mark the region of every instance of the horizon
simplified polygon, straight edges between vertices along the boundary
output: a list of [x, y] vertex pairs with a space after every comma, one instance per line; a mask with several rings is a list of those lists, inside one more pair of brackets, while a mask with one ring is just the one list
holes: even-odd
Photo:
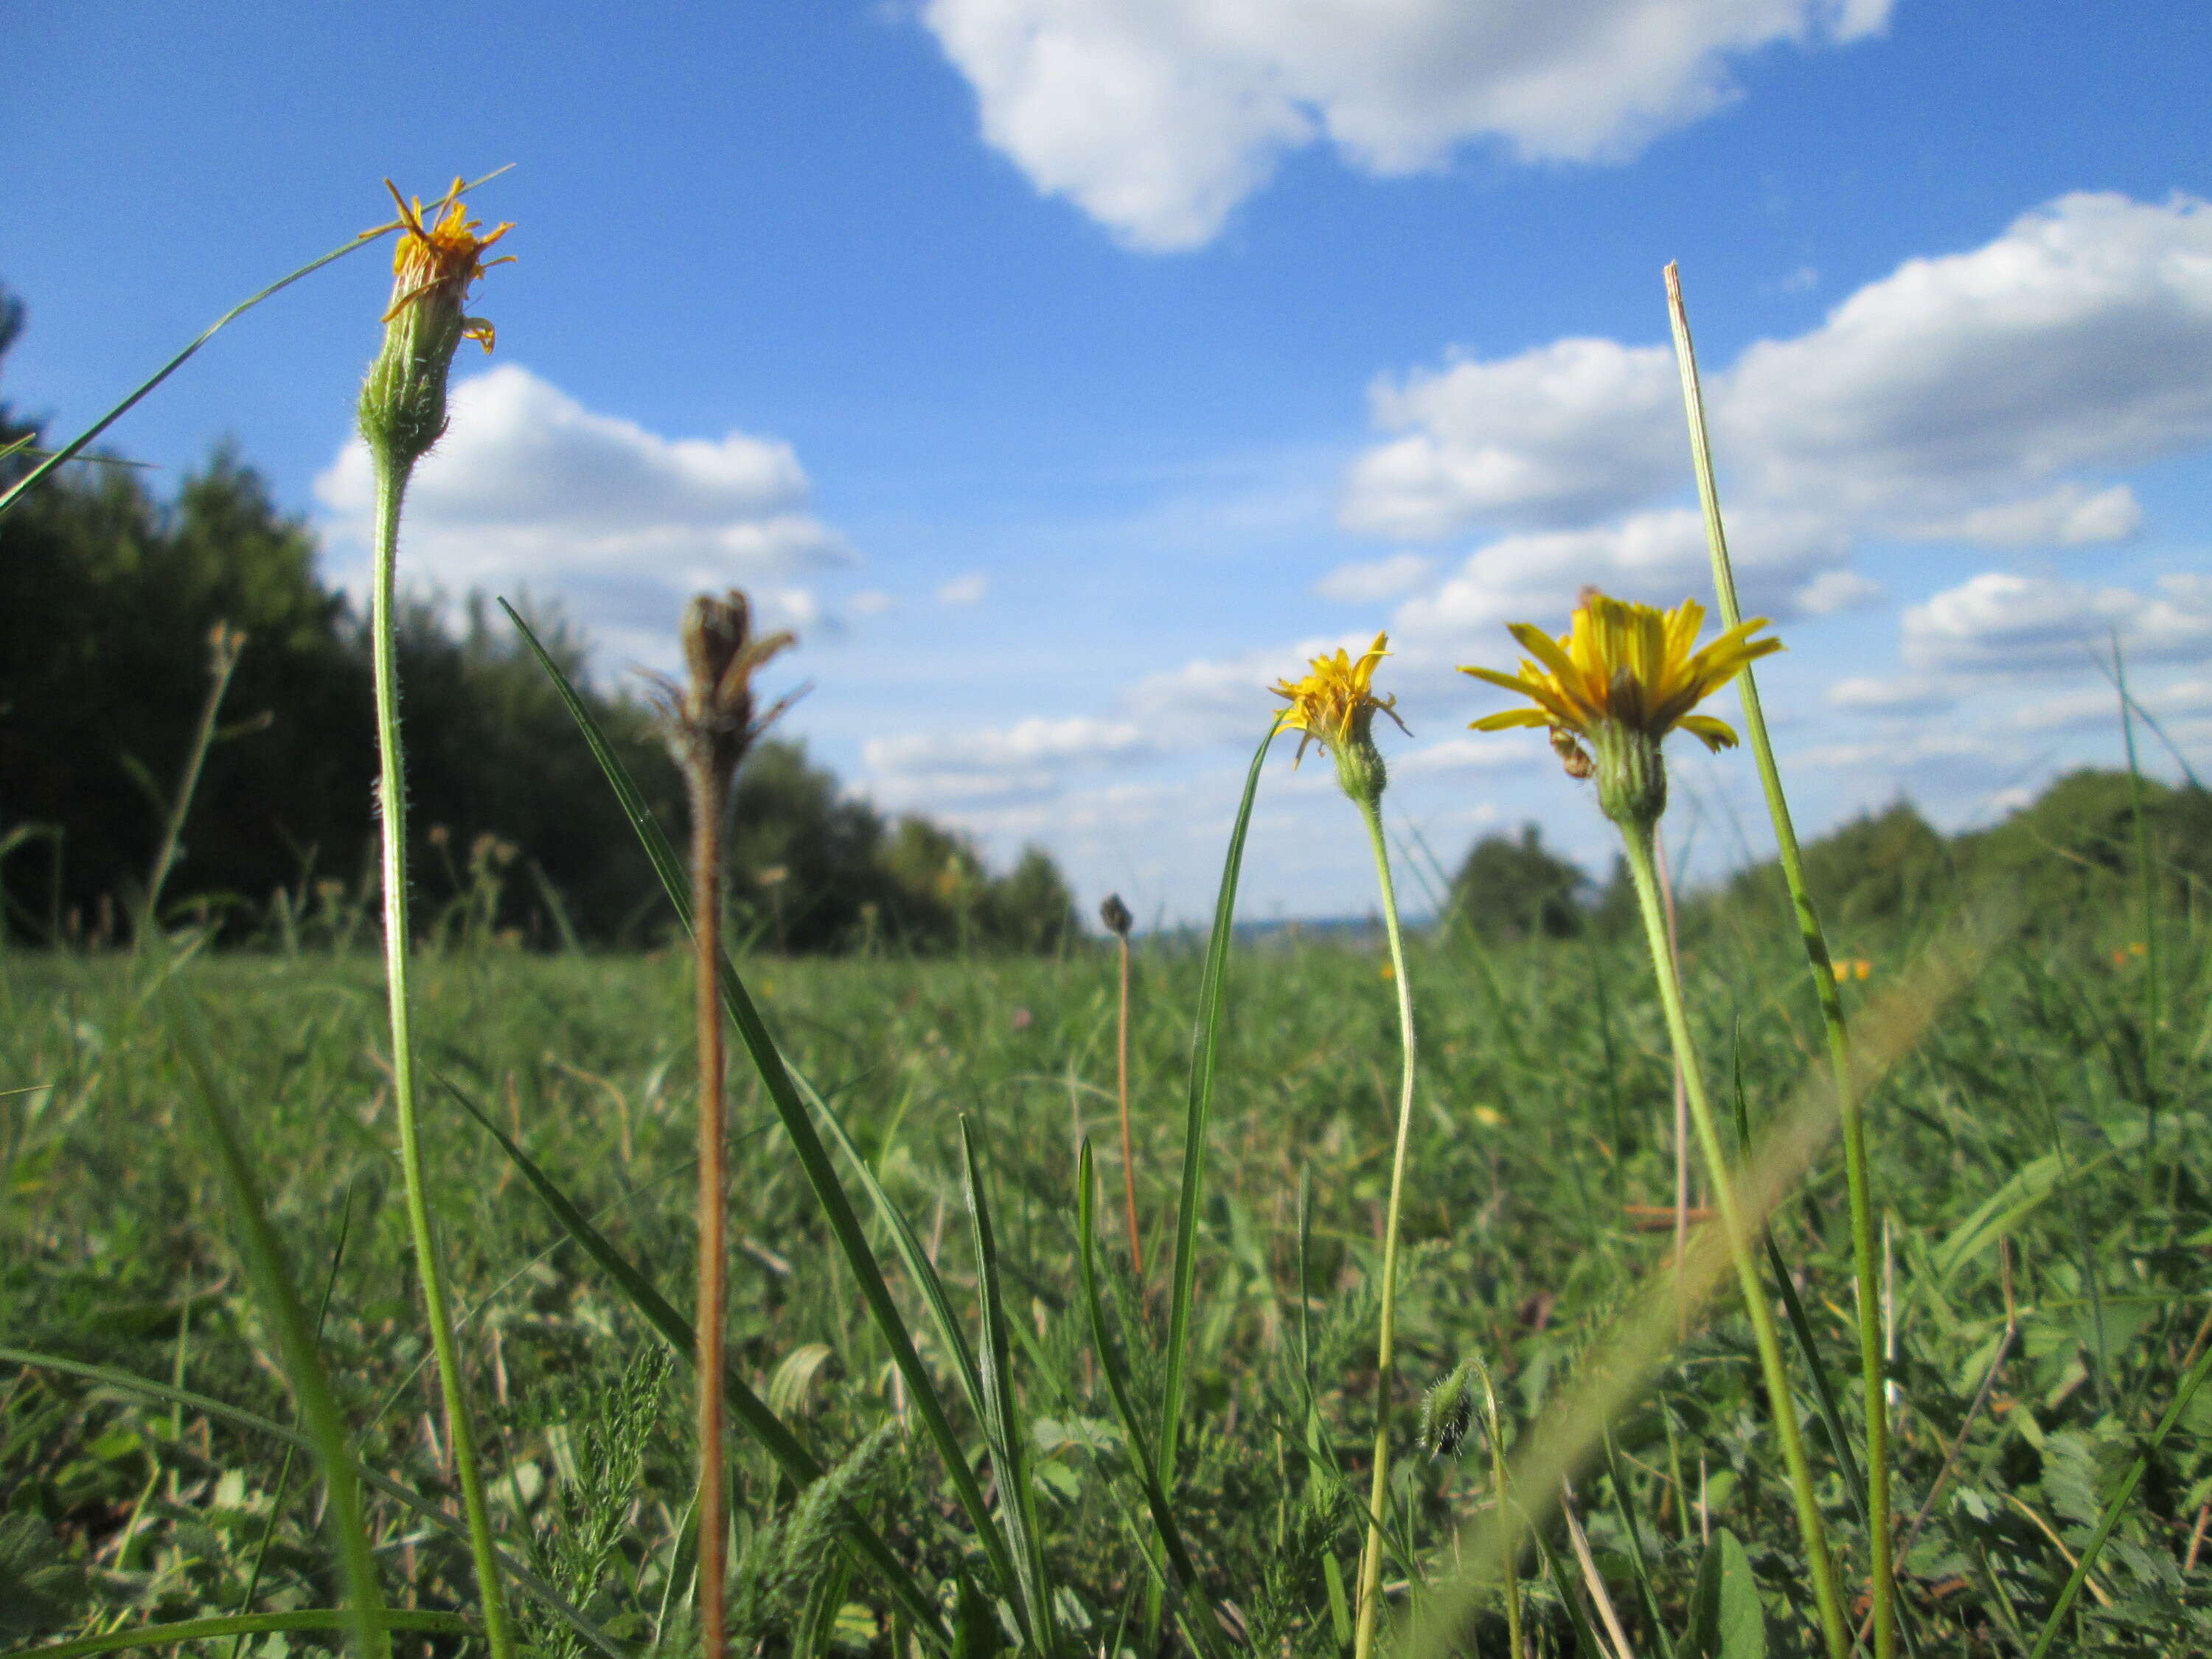
[[[2194, 763], [2212, 759], [2212, 552], [2201, 514], [2212, 470], [2212, 124], [2194, 83], [2212, 28], [2197, 6], [2148, 6], [2121, 32], [2058, 4], [1936, 9], [1922, 0], [1772, 0], [1747, 12], [1680, 4], [1642, 58], [1617, 50], [1630, 0], [1587, 0], [1513, 30], [1507, 5], [1398, 15], [1351, 49], [1321, 5], [1217, 38], [1130, 5], [854, 4], [667, 21], [489, 7], [465, 98], [411, 55], [445, 15], [410, 3], [375, 16], [92, 4], [26, 23], [5, 284], [29, 313], [0, 391], [15, 411], [73, 433], [235, 300], [378, 217], [386, 173], [415, 195], [512, 160], [475, 210], [518, 225], [471, 306], [499, 325], [497, 353], [464, 360], [453, 431], [420, 477], [400, 557], [411, 586], [552, 599], [595, 643], [599, 681], [672, 662], [676, 609], [698, 586], [745, 586], [804, 637], [787, 678], [817, 683], [788, 729], [854, 793], [972, 833], [1000, 867], [1032, 840], [1060, 860], [1086, 921], [1112, 889], [1140, 916], [1202, 917], [1272, 679], [1387, 627], [1395, 654], [1378, 677], [1418, 735], [1385, 734], [1394, 823], [1442, 848], [1534, 820], [1561, 855], [1607, 869], [1609, 829], [1534, 738], [1465, 732], [1502, 702], [1452, 670], [1515, 660], [1504, 620], [1557, 627], [1583, 581], [1660, 604], [1709, 593], [1658, 270], [1681, 258], [1745, 598], [1792, 647], [1759, 675], [1808, 839], [1905, 793], [1944, 832], [1992, 823], [2069, 769], [2123, 763], [2117, 701], [2095, 659], [2118, 640], [2135, 690]], [[362, 254], [243, 319], [109, 434], [167, 490], [227, 436], [322, 538], [325, 580], [358, 591], [362, 489], [349, 415], [387, 283], [381, 254]], [[1356, 915], [1370, 878], [1359, 830], [1328, 771], [1276, 760], [1260, 791], [1242, 914], [1264, 921]], [[1751, 763], [1676, 748], [1670, 836], [1690, 884], [1768, 848]], [[2154, 741], [2145, 771], [2181, 775]]]

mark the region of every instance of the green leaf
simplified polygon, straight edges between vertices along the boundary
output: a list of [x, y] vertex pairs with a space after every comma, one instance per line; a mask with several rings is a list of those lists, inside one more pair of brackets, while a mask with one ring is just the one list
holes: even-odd
[[[717, 966], [721, 1000], [747, 1049], [820, 1208], [859, 1285], [864, 1300], [906, 1384], [914, 1409], [930, 1437], [999, 1583], [1012, 1591], [1018, 1583], [1012, 1550], [974, 1474], [967, 1452], [951, 1426], [934, 1379], [923, 1364], [833, 1166], [780, 1054], [733, 964], [726, 955]], [[629, 817], [686, 932], [692, 925], [686, 872], [623, 763], [562, 670], [513, 605], [499, 601], [551, 680]]]
[[[4, 1659], [77, 1659], [78, 1656], [165, 1645], [227, 1636], [292, 1631], [330, 1631], [350, 1628], [357, 1617], [352, 1610], [310, 1609], [289, 1612], [216, 1617], [148, 1625], [38, 1648], [15, 1650]], [[382, 1631], [400, 1630], [460, 1635], [474, 1635], [474, 1628], [461, 1616], [445, 1612], [378, 1608], [372, 1620]]]
[[1196, 1267], [1196, 1234], [1202, 1206], [1208, 1129], [1222, 1021], [1227, 963], [1233, 936], [1233, 918], [1243, 857], [1262, 765], [1278, 731], [1273, 721], [1253, 757], [1227, 850], [1200, 984], [1188, 1085], [1181, 1184], [1176, 1216], [1172, 1295], [1157, 1468], [1162, 1484], [1171, 1482], [1180, 1430]]
[[1703, 1557], [1692, 1599], [1691, 1624], [1675, 1650], [1675, 1659], [1765, 1659], [1766, 1642], [1763, 1608], [1749, 1559], [1740, 1541], [1725, 1527], [1715, 1529]]
[[[560, 1226], [616, 1284], [633, 1306], [686, 1364], [696, 1364], [697, 1342], [694, 1328], [640, 1269], [623, 1256], [522, 1148], [451, 1080], [434, 1072], [433, 1076], [476, 1121], [494, 1138]], [[725, 1367], [724, 1393], [733, 1416], [798, 1486], [805, 1486], [823, 1475], [822, 1465], [732, 1365]], [[871, 1526], [856, 1516], [848, 1516], [848, 1541], [879, 1575], [923, 1634], [941, 1647], [949, 1638], [933, 1604]]]

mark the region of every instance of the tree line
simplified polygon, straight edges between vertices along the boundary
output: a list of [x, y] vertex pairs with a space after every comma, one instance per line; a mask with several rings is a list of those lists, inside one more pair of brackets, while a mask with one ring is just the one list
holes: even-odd
[[[234, 942], [282, 931], [354, 929], [374, 899], [371, 685], [365, 618], [316, 574], [317, 543], [306, 521], [277, 510], [260, 475], [225, 449], [162, 501], [137, 468], [109, 459], [64, 468], [0, 516], [0, 931], [16, 942], [121, 941], [145, 905], [185, 769], [209, 704], [216, 629], [243, 635], [159, 902], [162, 917], [201, 915]], [[428, 932], [459, 926], [532, 945], [643, 944], [665, 930], [667, 910], [629, 827], [547, 677], [509, 623], [476, 598], [456, 628], [428, 602], [408, 605], [398, 633], [418, 907]], [[1030, 848], [1008, 872], [993, 872], [968, 839], [919, 815], [888, 819], [809, 759], [804, 742], [769, 739], [750, 758], [732, 799], [732, 881], [737, 936], [785, 951], [1056, 949], [1077, 930], [1070, 891], [1051, 857]], [[641, 697], [591, 688], [582, 638], [543, 609], [532, 626], [583, 695], [665, 826], [680, 829], [684, 793], [650, 708]], [[23, 326], [21, 304], [0, 291], [0, 362]], [[0, 401], [0, 447], [39, 430]], [[29, 468], [21, 454], [0, 463], [0, 489]]]
[[[2037, 797], [1990, 828], [1944, 836], [1905, 799], [1847, 822], [1803, 847], [1808, 883], [1831, 933], [1929, 920], [1968, 893], [2002, 891], [2032, 928], [2068, 926], [2087, 915], [2132, 915], [2141, 899], [2146, 861], [2154, 898], [2167, 913], [2195, 914], [2212, 904], [2212, 796], [2191, 777], [2179, 787], [2118, 770], [2082, 769], [2057, 778]], [[1493, 833], [1478, 840], [1453, 877], [1443, 918], [1488, 941], [1631, 933], [1638, 926], [1632, 889], [1620, 860], [1604, 883], [1545, 843], [1540, 827], [1529, 823], [1515, 833]], [[1747, 865], [1717, 884], [1698, 886], [1682, 896], [1680, 920], [1685, 937], [1749, 916], [1786, 917], [1790, 901], [1777, 861]]]

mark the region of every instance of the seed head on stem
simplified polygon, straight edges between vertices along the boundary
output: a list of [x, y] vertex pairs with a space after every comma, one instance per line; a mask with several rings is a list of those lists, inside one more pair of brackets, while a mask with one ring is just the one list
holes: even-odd
[[687, 779], [691, 811], [693, 926], [699, 1083], [697, 1375], [698, 1395], [697, 1605], [703, 1659], [720, 1659], [725, 1646], [727, 1516], [722, 1382], [726, 1346], [726, 1066], [720, 990], [723, 816], [737, 771], [757, 737], [795, 700], [796, 692], [760, 713], [751, 681], [761, 667], [796, 641], [789, 631], [756, 635], [749, 599], [734, 588], [723, 598], [698, 595], [685, 608], [680, 635], [689, 675], [684, 683], [659, 680], [668, 742]]

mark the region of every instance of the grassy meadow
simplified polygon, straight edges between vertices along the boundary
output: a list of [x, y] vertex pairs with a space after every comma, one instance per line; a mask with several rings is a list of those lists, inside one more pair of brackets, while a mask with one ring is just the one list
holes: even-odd
[[[0, 963], [6, 1380], [0, 1386], [0, 1634], [10, 1645], [168, 1620], [334, 1605], [313, 1460], [164, 1387], [292, 1422], [276, 1340], [240, 1266], [233, 1215], [191, 1112], [182, 1024], [196, 1028], [243, 1134], [363, 1466], [445, 1510], [453, 1477], [400, 1214], [378, 963], [313, 948], [184, 961], [16, 951]], [[1869, 1113], [1885, 1225], [1899, 1515], [1908, 1631], [1922, 1654], [2022, 1651], [2204, 1335], [2203, 934], [2173, 919], [2162, 934], [2163, 1028], [2148, 1039], [2145, 961], [2127, 922], [2087, 916], [2010, 933], [1875, 1096]], [[1133, 1133], [1147, 1277], [1132, 1282], [1118, 1202], [1111, 957], [754, 960], [744, 972], [791, 1063], [829, 1101], [975, 1331], [979, 1267], [963, 1202], [960, 1119], [981, 1148], [1042, 1561], [1066, 1643], [1112, 1656], [1176, 1640], [1154, 1595], [1158, 1555], [1083, 1311], [1075, 1212], [1078, 1137], [1101, 1149], [1100, 1254], [1141, 1419], [1156, 1415], [1200, 951], [1160, 939], [1135, 951]], [[1231, 955], [1173, 1512], [1228, 1640], [1268, 1656], [1338, 1652], [1360, 1526], [1395, 1063], [1392, 989], [1378, 945], [1274, 940]], [[1472, 1358], [1487, 1368], [1509, 1450], [1553, 1402], [1607, 1320], [1672, 1247], [1671, 1064], [1646, 962], [1632, 938], [1483, 946], [1463, 930], [1411, 945], [1422, 1058], [1406, 1204], [1399, 1368], [1406, 1402]], [[549, 1212], [494, 1138], [436, 1085], [426, 1109], [426, 1166], [501, 1541], [622, 1653], [689, 1641], [690, 1441], [685, 1362]], [[426, 1075], [465, 1092], [672, 1303], [690, 1296], [695, 1087], [682, 955], [531, 957], [459, 936], [418, 965], [418, 1044]], [[732, 1082], [730, 1347], [735, 1368], [843, 1483], [840, 1496], [948, 1607], [988, 1569], [757, 1078]], [[1814, 1651], [1801, 1555], [1740, 1309], [1714, 1300], [1574, 1485], [1575, 1512], [1629, 1652], [1757, 1651], [1697, 1645], [1700, 1567], [1722, 1534], [1741, 1541], [1772, 1653]], [[921, 1638], [758, 1444], [733, 1433], [738, 1638], [775, 1652], [888, 1652]], [[2212, 1615], [2197, 1566], [2212, 1480], [2199, 1402], [2151, 1459], [2058, 1650], [2175, 1654], [2203, 1650]], [[1684, 964], [1704, 1048], [1757, 1131], [1820, 1061], [1820, 1028], [1778, 891], [1771, 927], [1719, 906], [1685, 915]], [[1498, 1489], [1480, 1404], [1457, 1444], [1397, 1462], [1388, 1586], [1449, 1577]], [[1839, 1176], [1826, 1158], [1776, 1216], [1774, 1239], [1837, 1396], [1849, 1401], [1850, 1275]], [[366, 1518], [393, 1607], [465, 1611], [474, 1597], [464, 1542], [372, 1488]], [[1529, 1652], [1612, 1652], [1569, 1534], [1552, 1518], [1515, 1564]], [[1800, 1352], [1792, 1352], [1830, 1525], [1847, 1562], [1865, 1545]], [[1838, 943], [1872, 966], [1844, 988], [1854, 1014], [1902, 975], [1918, 940], [1899, 932]], [[539, 1652], [592, 1651], [574, 1626], [521, 1597], [524, 1639]], [[286, 1652], [342, 1637], [284, 1632], [208, 1642], [199, 1651]], [[1504, 1653], [1503, 1595], [1492, 1587], [1459, 1651]], [[951, 1370], [909, 1280], [891, 1285], [937, 1375]], [[987, 1478], [986, 1432], [947, 1381], [948, 1410]], [[460, 1637], [397, 1632], [399, 1649], [453, 1650]]]
[[[1622, 875], [1590, 906], [1534, 834], [1477, 846], [1429, 929], [1401, 933], [1376, 718], [1387, 644], [1313, 660], [1253, 765], [1209, 935], [1091, 941], [1044, 853], [994, 878], [965, 840], [917, 818], [889, 826], [765, 732], [783, 708], [752, 682], [793, 640], [759, 630], [744, 594], [693, 599], [658, 707], [577, 691], [578, 643], [477, 605], [467, 650], [425, 651], [399, 586], [401, 506], [412, 466], [442, 437], [453, 352], [493, 331], [464, 307], [494, 246], [455, 184], [239, 307], [391, 234], [393, 295], [357, 410], [379, 502], [367, 624], [313, 582], [313, 541], [227, 465], [165, 519], [130, 484], [52, 485], [11, 522], [10, 571], [70, 600], [22, 656], [83, 724], [40, 732], [52, 818], [9, 825], [0, 956], [0, 1644], [9, 1659], [172, 1646], [221, 1659], [289, 1654], [1075, 1659], [1706, 1659], [2208, 1651], [2212, 1344], [2205, 1103], [2211, 797], [2143, 781], [2115, 641], [2129, 772], [2074, 775], [1991, 832], [1945, 841], [1902, 804], [1799, 853], [1749, 665], [1781, 646], [1739, 613], [1679, 289], [1671, 307], [1721, 627], [1584, 590], [1565, 636], [1516, 623], [1522, 671], [1468, 670], [1529, 702], [1475, 723], [1536, 727], [1623, 836]], [[1231, 924], [1254, 796], [1295, 733], [1326, 754], [1376, 853], [1382, 929], [1240, 937]], [[108, 592], [139, 592], [131, 636], [160, 635], [179, 570], [238, 577], [257, 547], [264, 608], [173, 633], [204, 690], [161, 693], [173, 790], [137, 767], [161, 833], [139, 848], [76, 787], [119, 717], [64, 683], [149, 690], [106, 632]], [[230, 744], [271, 723], [222, 717], [265, 617], [296, 612], [293, 656], [325, 675], [285, 738], [353, 792], [376, 760], [375, 866], [350, 884], [313, 862], [366, 820], [294, 836]], [[1781, 859], [1706, 893], [1672, 894], [1658, 857], [1669, 734], [1737, 743], [1701, 702], [1735, 681]], [[3, 513], [191, 356], [196, 343], [74, 443], [49, 453], [0, 424]], [[215, 869], [249, 823], [269, 842], [224, 892], [165, 889], [187, 831]], [[437, 778], [478, 787], [540, 830], [453, 834]], [[339, 787], [270, 753], [252, 762], [309, 797]], [[526, 867], [556, 927], [512, 927]], [[578, 931], [538, 849], [575, 860]], [[262, 906], [275, 842], [306, 852]]]

